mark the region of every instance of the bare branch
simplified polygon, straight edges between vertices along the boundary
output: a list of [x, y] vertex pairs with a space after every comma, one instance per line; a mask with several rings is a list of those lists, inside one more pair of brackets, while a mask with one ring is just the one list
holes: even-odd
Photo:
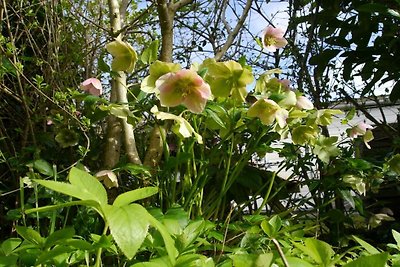
[[232, 32], [228, 36], [226, 41], [223, 47], [216, 53], [215, 58], [218, 61], [222, 58], [234, 41], [243, 25], [247, 17], [252, 4], [253, 0], [247, 0], [247, 1], [242, 14], [240, 18]]

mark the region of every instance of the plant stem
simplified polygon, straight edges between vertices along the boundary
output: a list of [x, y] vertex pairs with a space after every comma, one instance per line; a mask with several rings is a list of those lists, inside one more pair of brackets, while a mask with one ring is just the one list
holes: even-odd
[[[101, 265], [101, 261], [102, 247], [98, 248], [96, 255], [96, 261], [94, 266], [96, 267], [100, 267]], [[105, 235], [107, 233], [108, 229], [108, 224], [106, 221], [105, 224], [103, 232], [102, 236], [103, 235]]]
[[272, 241], [276, 247], [280, 256], [281, 257], [285, 267], [290, 267], [290, 266], [280, 246], [278, 241], [274, 238], [272, 238]]

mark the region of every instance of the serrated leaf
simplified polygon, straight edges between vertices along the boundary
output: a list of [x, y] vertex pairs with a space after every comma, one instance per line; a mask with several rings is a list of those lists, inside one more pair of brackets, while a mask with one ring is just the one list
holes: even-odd
[[141, 61], [145, 64], [150, 64], [157, 60], [157, 56], [159, 45], [159, 41], [160, 40], [156, 39], [145, 49], [144, 50], [141, 56]]
[[123, 194], [118, 195], [113, 204], [115, 206], [120, 207], [126, 205], [127, 205], [138, 200], [144, 199], [154, 195], [158, 193], [158, 188], [156, 187], [144, 187], [146, 188], [142, 188], [123, 193]]
[[105, 216], [105, 218], [109, 226], [112, 235], [118, 246], [128, 259], [132, 259], [143, 242], [147, 234], [150, 223], [148, 219], [149, 215], [146, 209], [140, 205], [136, 204], [132, 204], [119, 207], [115, 206], [107, 205], [102, 206]]
[[86, 194], [87, 197], [81, 200], [93, 200], [97, 201], [101, 204], [107, 204], [108, 200], [107, 199], [107, 193], [105, 189], [102, 184], [98, 181], [99, 180], [88, 173], [75, 167], [71, 169], [71, 170], [68, 176], [70, 183], [75, 186], [80, 190], [82, 194]]

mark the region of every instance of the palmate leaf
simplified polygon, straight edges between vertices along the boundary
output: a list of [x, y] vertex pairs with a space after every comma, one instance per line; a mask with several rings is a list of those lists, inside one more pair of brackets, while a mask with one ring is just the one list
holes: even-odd
[[67, 183], [52, 181], [35, 179], [34, 181], [39, 184], [44, 186], [52, 190], [83, 200], [92, 200], [100, 204], [107, 204], [107, 195], [106, 191], [102, 185], [97, 179], [86, 172], [76, 168], [72, 168], [68, 177], [71, 183]]
[[137, 59], [137, 55], [135, 51], [131, 45], [127, 43], [120, 40], [116, 40], [112, 42], [107, 44], [106, 47], [107, 50], [114, 58], [112, 62], [112, 66], [111, 67], [113, 71], [125, 71], [130, 74], [133, 70], [135, 66]]

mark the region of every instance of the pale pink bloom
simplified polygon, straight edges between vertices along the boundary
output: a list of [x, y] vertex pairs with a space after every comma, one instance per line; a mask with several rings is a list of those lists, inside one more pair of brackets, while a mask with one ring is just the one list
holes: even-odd
[[210, 86], [193, 70], [182, 69], [174, 73], [168, 73], [160, 77], [156, 82], [156, 88], [158, 88], [160, 92], [160, 104], [167, 107], [174, 107], [182, 104], [188, 108], [192, 113], [201, 113], [204, 109], [207, 101], [211, 96]]
[[287, 45], [287, 41], [284, 37], [285, 32], [283, 29], [279, 28], [275, 28], [271, 26], [268, 26], [263, 32], [262, 41], [263, 45], [266, 50], [270, 52], [274, 52], [278, 49], [283, 47]]
[[361, 122], [355, 126], [351, 128], [349, 135], [352, 138], [356, 138], [357, 136], [361, 136], [365, 134], [367, 131], [368, 130], [372, 129], [374, 128], [370, 125], [363, 122]]
[[314, 108], [313, 104], [309, 99], [304, 96], [297, 96], [297, 98], [296, 107], [300, 109], [310, 110]]
[[290, 89], [290, 82], [291, 84], [290, 80], [286, 79], [281, 79], [277, 81], [281, 84], [282, 84], [285, 89]]
[[97, 172], [95, 175], [99, 181], [103, 181], [104, 184], [107, 188], [118, 187], [118, 181], [117, 177], [113, 171], [109, 170], [104, 170]]
[[48, 126], [53, 125], [53, 121], [50, 119], [48, 119], [46, 123]]
[[96, 78], [90, 78], [81, 83], [80, 88], [84, 91], [92, 95], [99, 96], [102, 94], [102, 85], [100, 81]]

